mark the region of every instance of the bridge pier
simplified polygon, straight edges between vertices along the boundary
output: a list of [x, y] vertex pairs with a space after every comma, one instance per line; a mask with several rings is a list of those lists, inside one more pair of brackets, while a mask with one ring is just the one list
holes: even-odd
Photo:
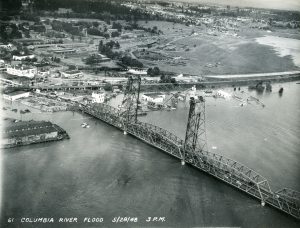
[[265, 203], [262, 199], [261, 204], [261, 206], [264, 207], [265, 205]]
[[127, 132], [125, 131], [122, 133], [125, 135], [127, 135]]
[[185, 161], [183, 160], [181, 160], [181, 165], [184, 166], [185, 165]]

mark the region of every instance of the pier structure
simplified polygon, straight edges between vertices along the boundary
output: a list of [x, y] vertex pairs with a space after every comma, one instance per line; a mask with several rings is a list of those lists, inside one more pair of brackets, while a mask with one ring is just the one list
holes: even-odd
[[137, 112], [139, 105], [140, 78], [130, 78], [128, 82], [122, 106], [121, 108], [115, 108], [106, 104], [90, 105], [79, 105], [80, 110], [113, 126], [155, 147], [180, 160], [182, 165], [190, 165], [238, 189], [259, 200], [262, 206], [269, 205], [300, 220], [300, 193], [290, 189], [284, 188], [275, 192], [271, 190], [268, 180], [260, 174], [239, 162], [219, 154], [208, 151], [206, 144], [205, 115], [205, 101], [203, 97], [193, 98], [190, 101], [190, 107], [185, 138], [184, 140], [178, 137], [174, 134], [160, 127], [147, 123], [142, 122], [137, 119]]

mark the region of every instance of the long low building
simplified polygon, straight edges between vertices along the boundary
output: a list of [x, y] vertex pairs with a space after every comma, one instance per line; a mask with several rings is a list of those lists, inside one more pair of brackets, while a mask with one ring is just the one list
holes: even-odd
[[7, 100], [13, 101], [21, 98], [25, 98], [30, 96], [30, 92], [20, 91], [16, 91], [9, 93], [5, 93], [3, 94], [3, 98]]
[[47, 121], [21, 121], [19, 122], [10, 123], [5, 129], [2, 133], [3, 136], [2, 141], [2, 147], [6, 148], [24, 145], [49, 141], [59, 140], [64, 138], [68, 138], [67, 133], [61, 128], [59, 126]]
[[6, 69], [7, 69], [7, 73], [11, 75], [22, 77], [33, 78], [37, 73], [37, 69], [36, 67], [22, 66], [10, 66], [8, 65]]
[[35, 58], [35, 55], [13, 55], [13, 60], [20, 61], [24, 60], [31, 59]]

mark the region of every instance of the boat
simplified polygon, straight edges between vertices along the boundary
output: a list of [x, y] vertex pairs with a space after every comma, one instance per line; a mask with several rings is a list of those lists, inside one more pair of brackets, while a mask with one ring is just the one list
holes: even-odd
[[139, 116], [146, 116], [147, 114], [147, 112], [143, 111], [139, 112], [136, 114]]
[[90, 127], [87, 123], [83, 123], [82, 122], [81, 127], [85, 128], [89, 128]]
[[279, 90], [279, 93], [282, 94], [283, 92], [283, 88], [282, 86]]
[[12, 109], [13, 112], [17, 112], [19, 110], [17, 109]]
[[204, 93], [213, 93], [213, 91], [211, 90], [205, 90]]

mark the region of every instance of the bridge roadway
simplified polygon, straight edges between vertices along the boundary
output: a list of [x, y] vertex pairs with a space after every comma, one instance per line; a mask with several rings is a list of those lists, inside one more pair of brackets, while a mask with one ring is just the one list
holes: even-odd
[[[266, 203], [292, 216], [297, 219], [300, 219], [300, 193], [286, 188], [280, 190], [276, 192], [272, 191], [266, 178], [265, 178], [253, 170], [238, 162], [219, 154], [206, 151], [197, 151], [187, 150], [185, 157], [185, 162], [209, 174], [246, 193], [260, 200], [263, 207]], [[133, 122], [127, 125], [126, 131], [133, 136], [181, 160], [184, 146], [184, 141], [166, 130], [148, 123], [138, 121], [135, 123]], [[103, 121], [123, 131], [125, 130], [124, 117], [120, 114], [120, 110], [111, 106], [104, 104], [100, 104], [96, 106], [88, 105], [79, 105], [79, 110]]]

